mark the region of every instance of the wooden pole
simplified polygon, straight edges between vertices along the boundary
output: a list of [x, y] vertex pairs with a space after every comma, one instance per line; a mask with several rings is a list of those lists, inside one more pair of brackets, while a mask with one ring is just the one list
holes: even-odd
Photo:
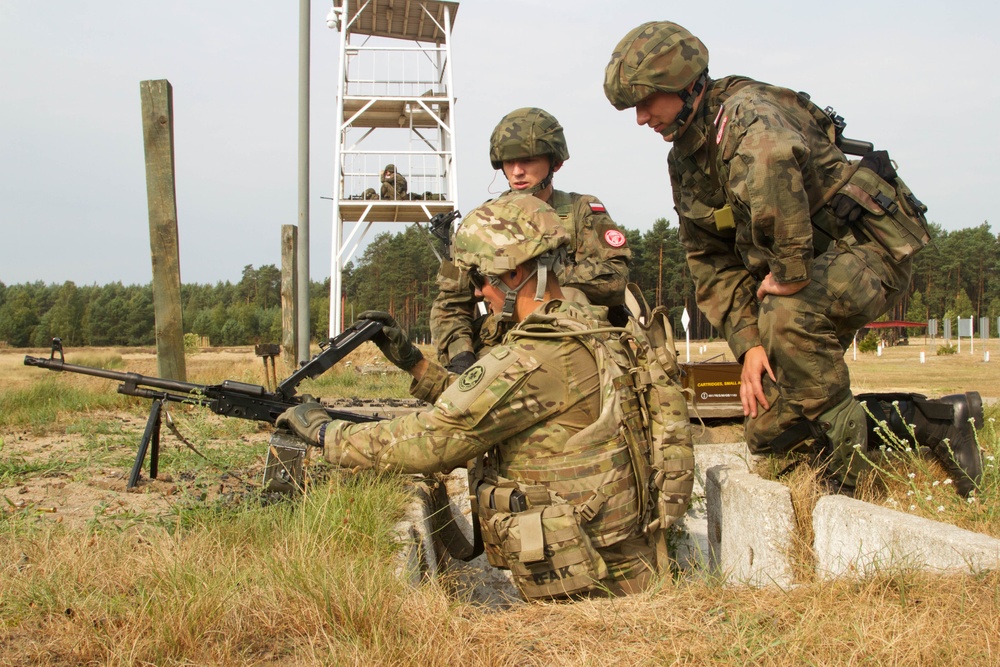
[[281, 225], [281, 293], [282, 315], [282, 357], [287, 369], [291, 372], [297, 368], [298, 358], [298, 322], [296, 314], [297, 300], [297, 265], [296, 261], [297, 237], [297, 227], [293, 225]]
[[158, 375], [164, 378], [186, 381], [180, 287], [179, 251], [174, 170], [172, 87], [167, 80], [150, 80], [140, 82], [141, 100], [145, 154], [154, 309]]

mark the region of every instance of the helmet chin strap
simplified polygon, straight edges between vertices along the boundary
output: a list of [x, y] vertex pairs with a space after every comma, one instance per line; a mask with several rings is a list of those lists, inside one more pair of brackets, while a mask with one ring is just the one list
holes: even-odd
[[557, 256], [553, 253], [540, 256], [536, 259], [536, 268], [535, 273], [538, 273], [538, 278], [534, 300], [537, 301], [543, 301], [547, 286], [549, 272], [555, 270], [555, 265], [557, 261]]
[[[511, 288], [504, 283], [497, 277], [491, 278], [491, 283], [498, 289], [504, 292], [504, 302], [500, 316], [500, 322], [509, 322], [513, 321], [514, 309], [519, 290], [534, 276], [540, 272], [537, 267], [528, 274], [522, 282], [515, 287]], [[542, 300], [536, 294], [536, 300]]]
[[553, 156], [549, 155], [549, 169], [546, 177], [534, 186], [524, 190], [518, 191], [530, 195], [534, 195], [552, 185], [553, 178], [555, 170], [553, 166], [554, 160]]
[[660, 131], [661, 135], [666, 138], [672, 136], [676, 139], [676, 135], [685, 124], [692, 113], [695, 101], [704, 88], [707, 82], [707, 70], [700, 75], [691, 91], [683, 90], [677, 92], [683, 102], [683, 106], [674, 121]]

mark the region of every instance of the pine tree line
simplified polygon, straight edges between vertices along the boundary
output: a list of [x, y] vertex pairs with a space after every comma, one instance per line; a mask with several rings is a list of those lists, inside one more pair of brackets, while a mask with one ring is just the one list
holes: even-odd
[[[45, 347], [55, 335], [71, 346], [145, 346], [154, 344], [154, 316], [151, 286], [114, 284], [78, 286], [71, 282], [47, 285], [41, 282], [7, 285], [0, 282], [0, 341], [15, 347]], [[921, 322], [934, 318], [985, 317], [995, 323], [1000, 313], [1000, 239], [985, 222], [979, 226], [950, 232], [932, 224], [934, 242], [915, 258], [910, 292], [887, 317]], [[429, 341], [429, 313], [437, 289], [435, 280], [440, 262], [431, 247], [436, 243], [421, 227], [409, 226], [402, 233], [377, 235], [356, 263], [348, 264], [343, 279], [343, 314], [348, 325], [362, 311], [372, 309], [390, 311], [416, 340]], [[239, 345], [281, 341], [280, 270], [271, 264], [257, 268], [247, 265], [238, 283], [184, 284], [181, 289], [185, 332], [208, 338], [213, 345]], [[693, 288], [676, 227], [661, 217], [647, 232], [624, 229], [633, 253], [630, 278], [640, 286], [649, 303], [668, 307], [678, 336], [682, 334], [681, 313], [688, 309], [692, 339], [710, 339], [719, 335], [696, 308]], [[316, 340], [327, 337], [330, 282], [313, 282], [310, 291], [311, 336]]]

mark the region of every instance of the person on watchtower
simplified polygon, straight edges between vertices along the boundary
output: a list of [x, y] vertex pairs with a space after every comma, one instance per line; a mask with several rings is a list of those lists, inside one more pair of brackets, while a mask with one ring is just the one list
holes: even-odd
[[402, 175], [397, 173], [394, 164], [387, 164], [381, 174], [381, 185], [380, 198], [384, 200], [390, 200], [407, 199], [407, 181]]

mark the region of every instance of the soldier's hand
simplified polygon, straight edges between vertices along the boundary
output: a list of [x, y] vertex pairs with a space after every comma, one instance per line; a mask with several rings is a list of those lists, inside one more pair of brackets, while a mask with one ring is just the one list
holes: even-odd
[[322, 427], [332, 421], [324, 407], [319, 402], [307, 402], [287, 409], [276, 419], [276, 427], [288, 429], [310, 444], [322, 447], [323, 445], [321, 434]]
[[409, 339], [404, 331], [390, 314], [382, 311], [369, 310], [361, 313], [358, 318], [379, 321], [382, 325], [382, 331], [372, 339], [380, 349], [386, 358], [403, 371], [409, 371], [424, 358], [422, 353]]
[[477, 357], [473, 352], [465, 351], [457, 354], [451, 358], [446, 368], [449, 372], [461, 375], [477, 361]]
[[741, 377], [740, 392], [744, 415], [755, 419], [758, 414], [758, 403], [765, 411], [771, 408], [766, 396], [761, 379], [765, 371], [772, 381], [776, 381], [774, 374], [763, 346], [756, 346], [745, 352]]
[[762, 281], [756, 293], [757, 299], [762, 301], [766, 295], [787, 296], [794, 295], [806, 287], [812, 281], [809, 278], [799, 281], [780, 283], [774, 279], [773, 274], [769, 272]]

